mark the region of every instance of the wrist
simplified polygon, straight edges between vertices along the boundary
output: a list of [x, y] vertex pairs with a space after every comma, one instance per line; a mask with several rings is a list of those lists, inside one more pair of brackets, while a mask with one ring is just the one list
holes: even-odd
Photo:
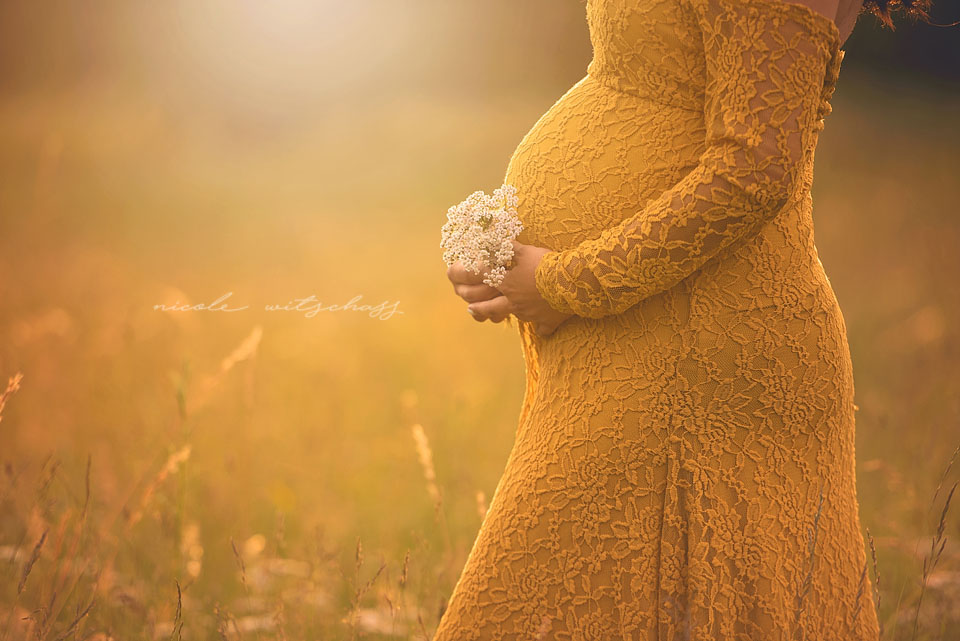
[[534, 276], [535, 286], [542, 299], [554, 310], [561, 313], [572, 315], [574, 312], [560, 295], [560, 289], [558, 285], [558, 276], [561, 265], [561, 252], [551, 251], [543, 254], [536, 266]]

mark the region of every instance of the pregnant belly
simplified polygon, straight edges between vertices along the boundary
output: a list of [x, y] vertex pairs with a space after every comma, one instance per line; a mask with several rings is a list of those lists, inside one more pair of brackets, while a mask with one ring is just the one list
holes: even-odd
[[599, 235], [601, 231], [637, 213], [648, 201], [673, 185], [694, 167], [704, 147], [703, 113], [664, 104], [611, 88], [587, 74], [554, 103], [540, 118], [523, 138], [510, 159], [504, 181], [518, 188], [518, 214], [524, 225], [524, 232], [517, 238], [522, 242], [555, 249], [564, 249]]

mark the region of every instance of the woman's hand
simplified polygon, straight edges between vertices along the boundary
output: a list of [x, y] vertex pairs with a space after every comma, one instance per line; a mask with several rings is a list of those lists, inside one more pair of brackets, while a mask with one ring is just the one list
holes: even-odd
[[499, 288], [492, 288], [482, 283], [485, 273], [477, 274], [469, 273], [459, 261], [448, 269], [447, 275], [454, 285], [455, 292], [469, 303], [468, 309], [477, 321], [491, 320], [498, 323], [511, 314], [522, 320], [532, 322], [537, 335], [546, 336], [552, 334], [571, 314], [562, 313], [550, 307], [537, 290], [534, 275], [542, 256], [551, 250], [513, 241], [514, 253], [513, 264], [506, 274]]
[[[456, 261], [447, 270], [447, 276], [453, 285], [455, 293], [469, 303], [478, 303], [491, 300], [498, 297], [503, 298], [502, 293], [497, 289], [483, 283], [484, 275], [471, 272], [466, 269], [460, 261]], [[501, 312], [482, 318], [477, 314], [473, 314], [475, 319], [479, 321], [486, 320], [491, 320], [495, 322], [501, 322], [508, 315], [509, 311]]]

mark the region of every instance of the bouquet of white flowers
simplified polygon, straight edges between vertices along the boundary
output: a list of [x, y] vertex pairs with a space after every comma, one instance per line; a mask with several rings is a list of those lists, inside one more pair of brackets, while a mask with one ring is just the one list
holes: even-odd
[[476, 191], [459, 204], [449, 208], [447, 214], [448, 221], [442, 227], [441, 246], [444, 250], [443, 258], [448, 267], [459, 259], [468, 271], [479, 274], [485, 269], [490, 269], [483, 282], [492, 287], [499, 287], [514, 255], [512, 241], [523, 228], [516, 211], [518, 200], [516, 188], [508, 184], [504, 184], [489, 196], [482, 191]]

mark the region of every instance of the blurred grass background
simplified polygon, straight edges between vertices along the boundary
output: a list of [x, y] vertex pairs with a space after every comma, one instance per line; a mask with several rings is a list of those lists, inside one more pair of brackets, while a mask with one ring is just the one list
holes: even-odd
[[[498, 187], [515, 144], [544, 111], [585, 72], [591, 53], [582, 2], [444, 3], [407, 0], [231, 2], [224, 0], [49, 2], [1, 1], [0, 9], [0, 383], [22, 371], [20, 390], [10, 393], [0, 423], [0, 639], [39, 638], [425, 638], [431, 633], [465, 559], [510, 450], [523, 391], [523, 360], [514, 328], [472, 322], [447, 283], [438, 245], [446, 208], [474, 190]], [[960, 215], [960, 30], [902, 23], [893, 33], [866, 16], [849, 42], [834, 107], [819, 145], [814, 193], [817, 246], [848, 321], [859, 405], [857, 447], [861, 520], [875, 538], [884, 639], [911, 638], [923, 583], [916, 638], [960, 639], [960, 509], [943, 513], [958, 468], [943, 474], [960, 439]], [[354, 312], [264, 312], [262, 306], [312, 295], [326, 303], [399, 301], [399, 314], [382, 321]], [[228, 292], [244, 312], [160, 312], [156, 303], [208, 303]], [[932, 543], [945, 543], [936, 567], [922, 571]], [[936, 22], [960, 20], [957, 9], [941, 3]]]

